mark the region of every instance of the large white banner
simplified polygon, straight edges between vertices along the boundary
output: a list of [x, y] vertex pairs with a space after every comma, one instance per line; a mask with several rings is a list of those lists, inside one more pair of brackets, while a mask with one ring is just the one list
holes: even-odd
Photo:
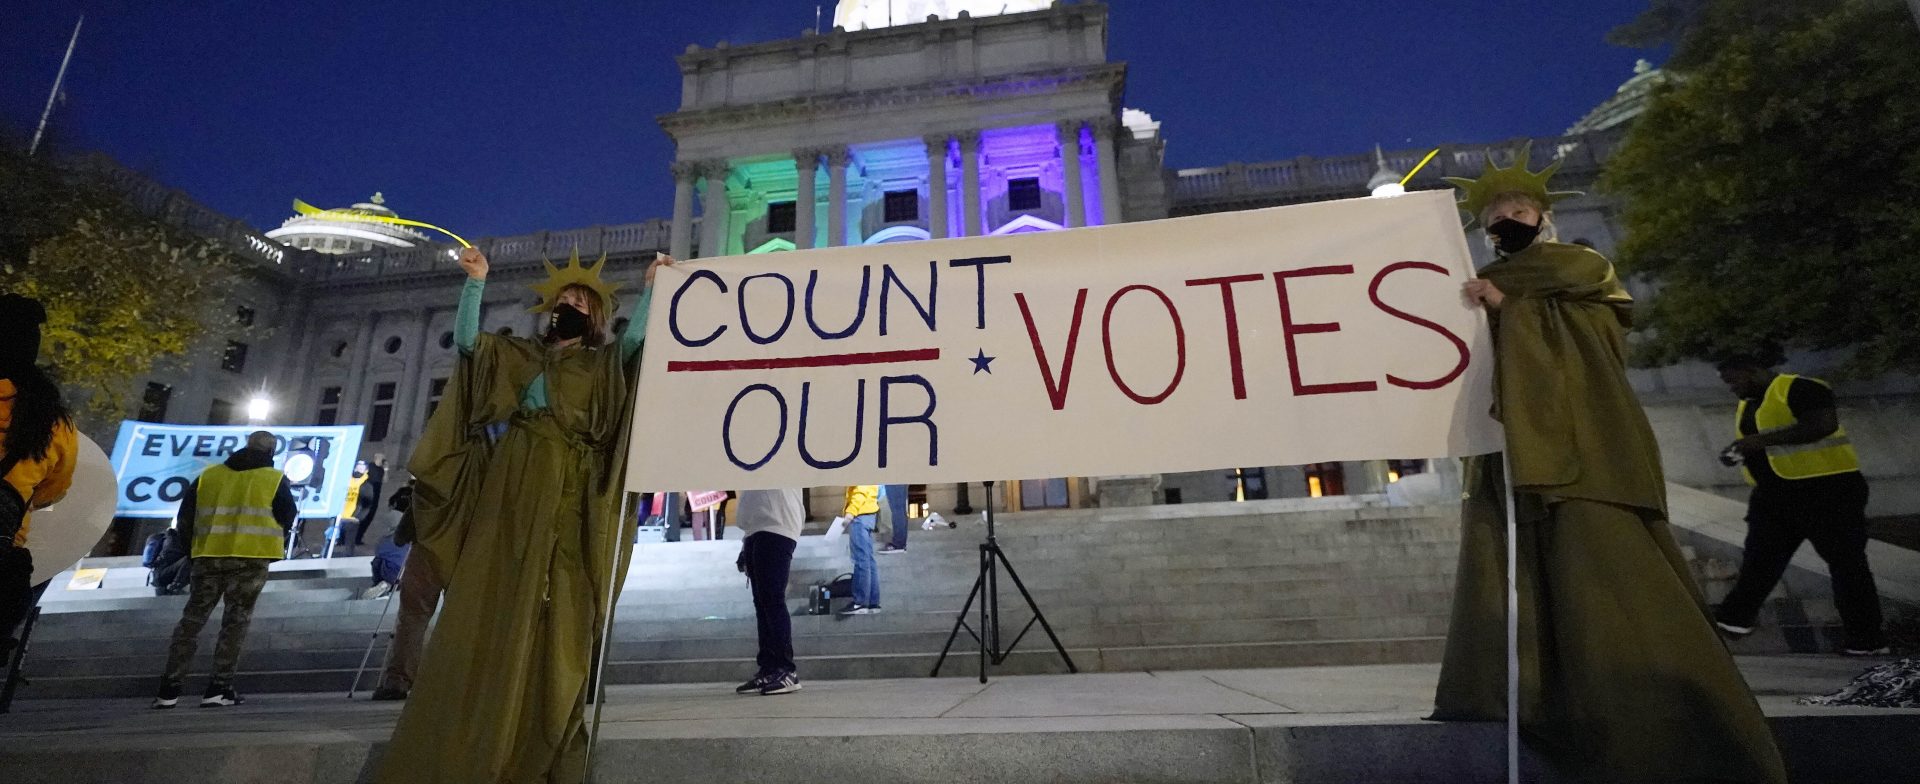
[[1424, 192], [1394, 198], [1349, 200], [1074, 230], [732, 257], [682, 264], [660, 271], [653, 297], [630, 452], [629, 489], [658, 491], [698, 487], [741, 489], [884, 483], [921, 483], [1151, 473], [1348, 460], [1443, 457], [1498, 451], [1501, 430], [1490, 417], [1491, 345], [1484, 315], [1460, 294], [1473, 269], [1450, 193]]

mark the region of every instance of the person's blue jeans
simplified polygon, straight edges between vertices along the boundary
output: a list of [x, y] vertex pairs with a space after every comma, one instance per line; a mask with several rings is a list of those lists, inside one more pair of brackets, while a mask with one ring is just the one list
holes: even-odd
[[909, 524], [908, 513], [908, 500], [909, 490], [907, 485], [886, 485], [881, 487], [881, 497], [885, 504], [891, 519], [891, 537], [890, 544], [893, 549], [904, 550], [907, 546]]
[[880, 587], [874, 555], [873, 534], [875, 529], [877, 514], [864, 514], [853, 517], [848, 526], [849, 543], [853, 566], [853, 603], [865, 607], [880, 607]]

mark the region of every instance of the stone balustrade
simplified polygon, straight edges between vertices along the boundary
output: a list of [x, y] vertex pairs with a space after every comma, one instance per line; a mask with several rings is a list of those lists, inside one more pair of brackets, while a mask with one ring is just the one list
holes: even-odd
[[[1260, 201], [1277, 204], [1365, 194], [1367, 182], [1379, 167], [1372, 153], [1330, 158], [1303, 158], [1248, 164], [1234, 163], [1222, 166], [1177, 171], [1174, 192], [1174, 213], [1209, 211], [1208, 207], [1225, 203]], [[1577, 179], [1594, 177], [1624, 136], [1612, 131], [1566, 136], [1532, 138], [1534, 165], [1541, 165], [1557, 156], [1566, 159], [1561, 172]], [[1503, 165], [1510, 163], [1512, 154], [1526, 139], [1483, 145], [1447, 145], [1417, 176], [1410, 187], [1440, 187], [1445, 176], [1478, 177], [1489, 152]], [[1431, 148], [1394, 151], [1383, 154], [1387, 165], [1397, 172], [1411, 171]]]

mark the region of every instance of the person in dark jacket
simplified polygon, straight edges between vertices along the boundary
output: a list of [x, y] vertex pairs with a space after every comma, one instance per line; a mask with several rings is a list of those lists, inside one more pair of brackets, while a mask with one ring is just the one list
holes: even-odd
[[371, 461], [366, 461], [365, 466], [366, 480], [359, 493], [358, 502], [359, 508], [355, 510], [353, 516], [358, 522], [353, 542], [356, 548], [362, 545], [369, 529], [374, 525], [386, 473], [386, 456], [381, 453], [376, 453]]
[[1728, 638], [1738, 639], [1753, 633], [1761, 608], [1802, 543], [1809, 541], [1829, 566], [1834, 600], [1846, 632], [1840, 653], [1854, 657], [1889, 654], [1878, 590], [1866, 555], [1869, 490], [1858, 456], [1838, 418], [1836, 398], [1830, 386], [1822, 380], [1775, 371], [1781, 357], [1776, 346], [1725, 359], [1716, 365], [1721, 378], [1740, 400], [1734, 423], [1740, 437], [1722, 452], [1721, 461], [1728, 466], [1740, 465], [1752, 489], [1747, 517], [1748, 529], [1738, 581], [1716, 609], [1716, 624]]
[[152, 567], [150, 582], [157, 596], [177, 595], [185, 593], [191, 578], [190, 540], [177, 528], [171, 528], [164, 532], [161, 550]]
[[[397, 588], [403, 573], [405, 561], [410, 550], [411, 536], [404, 538], [397, 524], [395, 530], [377, 542], [375, 554], [370, 564], [374, 584], [360, 596], [366, 599], [383, 598]], [[390, 498], [389, 508], [405, 519], [411, 506], [412, 487], [404, 486]]]
[[217, 604], [226, 603], [214, 659], [214, 671], [200, 705], [204, 707], [226, 707], [243, 703], [231, 684], [256, 602], [267, 581], [269, 564], [282, 556], [284, 539], [298, 512], [288, 480], [272, 463], [277, 440], [270, 432], [258, 431], [249, 435], [246, 447], [232, 454], [223, 464], [210, 467], [184, 492], [177, 521], [194, 561], [190, 597], [173, 634], [163, 680], [152, 707], [162, 710], [176, 706], [197, 647], [197, 637]]

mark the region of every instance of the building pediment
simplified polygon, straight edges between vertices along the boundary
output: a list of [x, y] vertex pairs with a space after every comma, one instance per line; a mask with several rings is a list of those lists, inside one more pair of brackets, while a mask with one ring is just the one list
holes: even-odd
[[879, 110], [902, 110], [954, 103], [978, 103], [985, 100], [1094, 89], [1108, 92], [1112, 101], [1117, 102], [1124, 84], [1126, 65], [1122, 62], [1092, 66], [1076, 66], [981, 78], [801, 97], [743, 105], [677, 111], [657, 118], [663, 129], [677, 140], [692, 133], [780, 122], [867, 115]]

